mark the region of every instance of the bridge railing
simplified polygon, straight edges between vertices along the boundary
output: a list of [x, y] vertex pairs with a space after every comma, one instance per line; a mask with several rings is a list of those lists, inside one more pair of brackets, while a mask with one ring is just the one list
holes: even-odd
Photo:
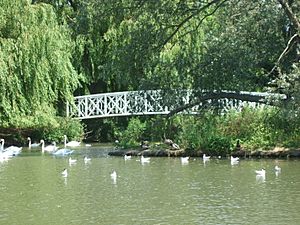
[[[170, 102], [161, 90], [147, 90], [145, 91], [130, 91], [96, 94], [74, 97], [74, 104], [67, 104], [67, 116], [71, 116], [80, 119], [98, 118], [137, 115], [145, 115], [168, 114], [176, 107], [182, 105], [180, 106], [190, 103], [194, 98], [194, 93], [190, 90], [181, 90], [173, 93]], [[258, 104], [253, 102], [244, 102], [240, 100], [223, 98], [225, 99], [212, 100], [208, 100], [192, 108], [189, 113], [193, 113], [198, 112], [201, 107], [205, 107], [205, 105], [213, 105], [226, 111], [227, 110], [233, 108], [239, 109], [246, 104], [256, 108]], [[252, 92], [241, 92], [239, 93], [250, 94], [254, 96], [260, 96], [265, 97], [273, 94], [268, 93]]]

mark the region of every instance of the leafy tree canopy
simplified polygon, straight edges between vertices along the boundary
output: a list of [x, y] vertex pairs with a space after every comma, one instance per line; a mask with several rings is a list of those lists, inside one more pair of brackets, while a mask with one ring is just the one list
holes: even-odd
[[33, 119], [26, 125], [31, 125], [35, 124], [38, 116], [53, 116], [58, 113], [60, 107], [65, 107], [65, 102], [72, 99], [73, 91], [78, 87], [78, 76], [71, 62], [72, 55], [74, 48], [74, 44], [71, 39], [68, 27], [63, 23], [58, 23], [57, 15], [53, 7], [48, 4], [32, 4], [25, 0], [2, 0], [0, 6], [0, 96], [0, 114], [1, 126], [16, 126], [17, 121], [24, 116]]

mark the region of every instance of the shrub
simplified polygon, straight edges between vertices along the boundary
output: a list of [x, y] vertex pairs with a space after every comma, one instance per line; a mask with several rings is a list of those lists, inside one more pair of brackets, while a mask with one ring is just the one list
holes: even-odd
[[131, 147], [135, 147], [139, 145], [139, 144], [142, 139], [144, 132], [146, 128], [146, 124], [145, 122], [141, 122], [138, 118], [131, 118], [129, 122], [127, 127], [126, 130], [122, 131], [117, 131], [115, 135], [120, 139], [120, 145], [125, 148]]
[[221, 136], [213, 136], [209, 138], [208, 143], [207, 149], [203, 150], [207, 153], [211, 155], [218, 155], [225, 156], [230, 153], [230, 152], [232, 148], [231, 143], [231, 139], [227, 137]]

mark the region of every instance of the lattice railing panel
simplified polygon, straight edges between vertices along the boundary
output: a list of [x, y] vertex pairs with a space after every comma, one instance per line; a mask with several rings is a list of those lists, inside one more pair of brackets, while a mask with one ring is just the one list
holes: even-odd
[[[118, 92], [74, 97], [74, 105], [67, 105], [67, 115], [82, 119], [102, 117], [124, 116], [133, 115], [144, 115], [167, 114], [172, 110], [179, 106], [180, 107], [193, 101], [193, 93], [189, 90], [183, 90], [175, 91], [171, 97], [165, 94], [160, 90], [150, 90], [146, 91]], [[187, 113], [193, 113], [198, 112], [201, 108], [205, 108], [213, 106], [215, 109], [219, 109], [223, 111], [226, 111], [233, 108], [240, 110], [243, 106], [248, 105], [255, 107], [258, 103], [248, 102], [244, 102], [240, 100], [230, 99], [221, 99], [217, 100], [207, 100], [195, 106], [187, 111]], [[261, 96], [270, 95], [267, 93], [250, 93], [253, 95], [257, 95]]]

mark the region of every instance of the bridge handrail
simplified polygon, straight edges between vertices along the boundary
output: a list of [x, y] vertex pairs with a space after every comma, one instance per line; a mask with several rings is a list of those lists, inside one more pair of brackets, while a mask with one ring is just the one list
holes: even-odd
[[[74, 97], [74, 103], [73, 107], [69, 104], [67, 104], [67, 116], [74, 116], [80, 119], [94, 118], [99, 117], [126, 116], [131, 115], [143, 115], [166, 114], [170, 113], [170, 108], [165, 103], [162, 94], [164, 90], [139, 90], [137, 91], [128, 91], [105, 93], [93, 94]], [[222, 93], [234, 94], [236, 93], [246, 95], [261, 97], [265, 97], [270, 96], [281, 99], [285, 98], [285, 95], [265, 92], [252, 92], [242, 91], [238, 92], [230, 91], [222, 91]], [[176, 90], [178, 99], [176, 99], [177, 103], [184, 104], [190, 103], [193, 99], [191, 99], [194, 90]], [[235, 107], [241, 104], [242, 100], [235, 99], [235, 102], [230, 102], [228, 98], [220, 98], [227, 100], [222, 102], [223, 105], [227, 103], [229, 107]], [[203, 94], [208, 93], [220, 93], [217, 91], [210, 91], [202, 90]], [[73, 113], [74, 105], [77, 112]]]

